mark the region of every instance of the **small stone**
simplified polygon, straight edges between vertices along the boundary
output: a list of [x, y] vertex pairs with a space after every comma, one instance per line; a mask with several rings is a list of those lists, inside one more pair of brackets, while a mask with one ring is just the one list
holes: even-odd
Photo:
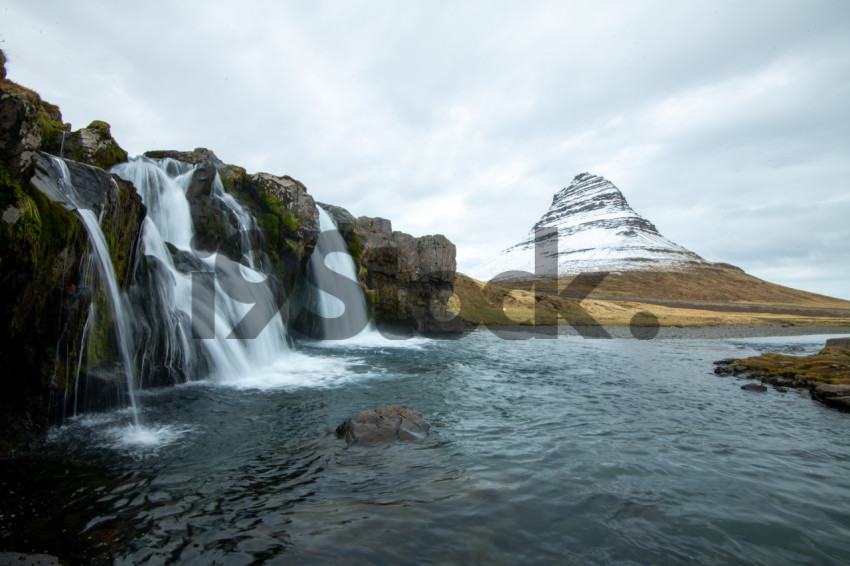
[[759, 392], [767, 392], [767, 387], [761, 384], [750, 383], [742, 386], [741, 387], [742, 390], [752, 391]]

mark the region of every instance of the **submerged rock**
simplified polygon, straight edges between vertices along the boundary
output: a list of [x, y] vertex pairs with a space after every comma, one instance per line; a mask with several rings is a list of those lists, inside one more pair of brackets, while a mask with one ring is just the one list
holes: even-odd
[[430, 425], [420, 413], [404, 405], [396, 405], [362, 412], [337, 427], [336, 433], [340, 438], [344, 438], [348, 445], [373, 446], [387, 444], [399, 441], [407, 441], [423, 439], [427, 435]]
[[767, 392], [767, 387], [763, 385], [754, 383], [749, 383], [742, 386], [741, 387], [742, 390], [752, 391], [759, 392]]

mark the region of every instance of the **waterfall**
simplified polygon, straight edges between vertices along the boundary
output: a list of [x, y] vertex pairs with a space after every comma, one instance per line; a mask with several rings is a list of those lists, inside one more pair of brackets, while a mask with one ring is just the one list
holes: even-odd
[[217, 208], [226, 212], [228, 234], [237, 236], [246, 266], [212, 249], [209, 253], [193, 248], [194, 227], [186, 193], [192, 181], [195, 166], [170, 159], [156, 160], [141, 157], [113, 167], [112, 172], [134, 183], [149, 211], [143, 229], [143, 251], [147, 260], [149, 277], [147, 299], [153, 326], [149, 340], [150, 358], [158, 361], [159, 369], [176, 378], [187, 380], [207, 375], [224, 382], [275, 362], [288, 347], [286, 331], [266, 275], [255, 267], [252, 242], [257, 233], [255, 220], [233, 197], [224, 191], [217, 173], [208, 196]]
[[139, 424], [138, 411], [135, 396], [136, 380], [133, 359], [133, 335], [129, 317], [130, 309], [126, 296], [121, 291], [118, 285], [108, 246], [97, 217], [91, 209], [80, 207], [78, 197], [71, 178], [70, 172], [64, 159], [52, 157], [53, 162], [60, 172], [59, 186], [70, 205], [74, 207], [87, 232], [99, 279], [105, 290], [114, 325], [115, 335], [119, 350], [127, 385], [127, 391], [135, 425]]
[[363, 289], [358, 280], [354, 262], [333, 218], [321, 207], [317, 206], [320, 226], [320, 237], [308, 263], [312, 281], [317, 288], [316, 299], [316, 310], [322, 325], [321, 337], [327, 340], [345, 340], [354, 338], [358, 340], [378, 334], [370, 319]]

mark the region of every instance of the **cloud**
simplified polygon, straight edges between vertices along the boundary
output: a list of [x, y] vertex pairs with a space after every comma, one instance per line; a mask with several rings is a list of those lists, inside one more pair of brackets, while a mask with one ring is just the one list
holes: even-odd
[[301, 179], [318, 200], [344, 206], [355, 214], [390, 217], [395, 228], [417, 234], [442, 232], [458, 245], [459, 267], [466, 270], [519, 239], [549, 206], [553, 194], [583, 170], [604, 175], [621, 187], [632, 206], [668, 237], [710, 259], [730, 262], [776, 282], [850, 298], [850, 253], [839, 243], [847, 241], [850, 204], [844, 198], [850, 173], [850, 6], [846, 3], [607, 2], [603, 5], [554, 2], [365, 2], [195, 3], [130, 5], [87, 3], [0, 3], [0, 34], [11, 78], [36, 89], [79, 128], [94, 119], [108, 120], [118, 141], [133, 154], [150, 149], [210, 147], [226, 162]]

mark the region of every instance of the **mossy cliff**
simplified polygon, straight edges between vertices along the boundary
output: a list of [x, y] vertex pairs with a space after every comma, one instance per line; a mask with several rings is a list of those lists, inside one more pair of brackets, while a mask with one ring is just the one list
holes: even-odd
[[[149, 267], [139, 251], [141, 229], [146, 211], [133, 185], [103, 170], [128, 158], [112, 137], [108, 123], [97, 121], [73, 133], [56, 106], [43, 101], [36, 92], [2, 78], [0, 85], [0, 314], [7, 323], [0, 330], [0, 360], [5, 370], [0, 382], [0, 458], [43, 437], [51, 417], [61, 416], [77, 387], [78, 366], [87, 383], [102, 380], [117, 384], [116, 372], [109, 372], [117, 357], [106, 298], [99, 286], [92, 285], [90, 264], [84, 259], [90, 241], [75, 207], [93, 210], [99, 218], [120, 286], [127, 290], [137, 317], [133, 324], [145, 351], [155, 358], [158, 336], [156, 316], [144, 299]], [[316, 204], [302, 183], [292, 178], [264, 173], [248, 174], [244, 168], [223, 163], [210, 150], [198, 149], [190, 152], [164, 151], [147, 152], [148, 158], [170, 158], [196, 165], [187, 193], [196, 234], [195, 249], [223, 253], [240, 262], [250, 256], [266, 273], [290, 324], [309, 308], [313, 293], [307, 283], [308, 263], [320, 233]], [[376, 322], [402, 323], [424, 332], [460, 329], [460, 321], [445, 310], [455, 278], [455, 247], [442, 236], [413, 237], [393, 230], [388, 220], [363, 217], [356, 219], [339, 207], [330, 207], [358, 267]], [[234, 228], [248, 221], [231, 203], [232, 196], [253, 215], [257, 230], [248, 236]], [[61, 181], [66, 165], [76, 194], [71, 204]], [[89, 325], [84, 346], [80, 344], [91, 304], [99, 324]], [[64, 155], [64, 163], [50, 156]]]
[[405, 233], [393, 230], [390, 220], [363, 216], [355, 219], [346, 209], [330, 205], [322, 205], [333, 217], [358, 267], [358, 276], [365, 289], [377, 323], [388, 325], [398, 324], [407, 325], [422, 333], [459, 332], [462, 326], [461, 320], [447, 310], [447, 304], [453, 294], [456, 269], [456, 246], [442, 235], [428, 235], [417, 238]]
[[[0, 361], [4, 368], [0, 384], [0, 455], [5, 455], [42, 437], [48, 424], [51, 407], [60, 411], [66, 390], [72, 385], [82, 330], [92, 297], [91, 290], [81, 285], [80, 268], [88, 241], [87, 235], [77, 216], [56, 199], [56, 191], [43, 192], [45, 172], [49, 158], [37, 152], [49, 146], [55, 133], [64, 128], [58, 108], [45, 102], [34, 92], [5, 79], [0, 79], [0, 234], [0, 316], [5, 321], [0, 330]], [[126, 285], [133, 265], [144, 208], [133, 187], [101, 170], [68, 162], [74, 182], [85, 177], [101, 189], [87, 192], [88, 205], [103, 213], [102, 225], [119, 278]]]
[[279, 304], [284, 304], [284, 298], [289, 306], [290, 315], [295, 315], [303, 306], [306, 267], [317, 240], [319, 232], [318, 216], [314, 201], [302, 183], [288, 176], [278, 176], [262, 172], [249, 175], [243, 167], [223, 163], [210, 149], [198, 148], [190, 152], [168, 150], [146, 152], [145, 156], [154, 159], [170, 158], [199, 166], [195, 171], [187, 196], [190, 202], [197, 248], [212, 251], [221, 250], [234, 259], [239, 259], [238, 243], [228, 236], [227, 211], [218, 206], [212, 196], [216, 172], [224, 189], [250, 211], [256, 220], [259, 234], [252, 244], [255, 257], [261, 257], [266, 269], [278, 284]]
[[[303, 184], [291, 177], [260, 173], [249, 174], [241, 167], [224, 163], [209, 149], [199, 148], [192, 151], [148, 151], [145, 156], [154, 159], [169, 158], [198, 165], [187, 193], [191, 205], [197, 248], [212, 251], [221, 250], [233, 258], [240, 258], [238, 243], [228, 239], [226, 211], [216, 205], [212, 195], [216, 172], [224, 188], [253, 214], [257, 222], [259, 237], [254, 245], [255, 257], [265, 254], [266, 268], [279, 284], [280, 299], [289, 305], [289, 321], [297, 321], [311, 299], [306, 283], [307, 264], [320, 232], [315, 202]], [[358, 268], [360, 281], [363, 285], [377, 323], [401, 323], [423, 332], [459, 331], [462, 322], [447, 311], [446, 305], [453, 292], [456, 265], [454, 244], [441, 235], [417, 237], [393, 231], [389, 220], [365, 217], [356, 219], [342, 207], [321, 204], [332, 214]]]

